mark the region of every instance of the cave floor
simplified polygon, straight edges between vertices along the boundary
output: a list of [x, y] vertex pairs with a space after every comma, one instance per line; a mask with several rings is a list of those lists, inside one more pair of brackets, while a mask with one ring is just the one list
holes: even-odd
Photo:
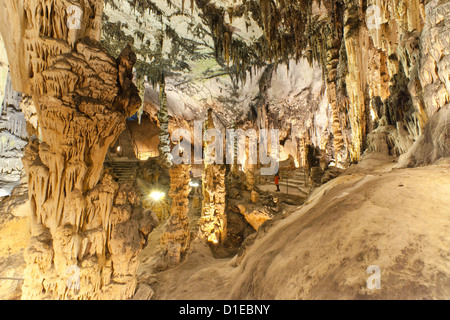
[[[278, 217], [270, 224], [260, 229], [250, 241], [244, 243], [244, 250], [232, 258], [215, 259], [207, 246], [198, 239], [193, 241], [188, 257], [182, 264], [175, 268], [141, 277], [140, 281], [149, 284], [155, 291], [153, 299], [377, 299], [445, 299], [450, 297], [450, 266], [447, 261], [450, 254], [450, 241], [448, 234], [450, 227], [450, 164], [445, 164], [409, 169], [393, 169], [395, 162], [392, 158], [381, 156], [375, 153], [343, 175], [314, 190], [303, 205]], [[365, 270], [371, 265], [378, 265], [382, 271], [382, 290], [369, 290], [365, 283], [369, 276]]]
[[[448, 235], [450, 228], [450, 163], [418, 168], [394, 169], [395, 159], [374, 154], [348, 169], [346, 173], [313, 190], [303, 205], [291, 205], [246, 240], [236, 256], [220, 259], [214, 258], [209, 247], [195, 237], [185, 260], [178, 267], [160, 272], [156, 267], [160, 238], [165, 226], [163, 222], [149, 235], [148, 244], [141, 252], [139, 258], [141, 263], [138, 272], [138, 284], [147, 284], [155, 291], [153, 299], [378, 299], [448, 299], [450, 295], [450, 239]], [[29, 240], [25, 185], [21, 193], [0, 202], [0, 276], [21, 278], [25, 267], [23, 252]], [[382, 271], [382, 290], [369, 291], [364, 284], [368, 276], [365, 269], [370, 265], [378, 265]], [[0, 299], [19, 299], [21, 294], [21, 281], [0, 280]], [[189, 208], [190, 227], [193, 235], [197, 232], [201, 208]], [[268, 183], [263, 183], [258, 187], [282, 198], [284, 194], [274, 192], [275, 187]]]

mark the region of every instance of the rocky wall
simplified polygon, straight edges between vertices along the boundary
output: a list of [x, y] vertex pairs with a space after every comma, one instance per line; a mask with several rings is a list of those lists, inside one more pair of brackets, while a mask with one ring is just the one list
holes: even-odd
[[125, 119], [136, 112], [141, 104], [137, 90], [132, 81], [132, 69], [137, 58], [128, 46], [117, 59], [112, 58], [99, 44], [103, 1], [94, 0], [85, 1], [24, 0], [13, 6], [13, 1], [2, 1], [0, 5], [7, 9], [2, 13], [18, 34], [18, 38], [12, 40], [5, 29], [1, 29], [6, 45], [10, 63], [14, 86], [33, 96], [38, 118], [41, 137], [30, 142], [26, 150], [23, 162], [29, 185], [29, 196], [32, 212], [30, 225], [32, 238], [24, 257], [27, 263], [22, 299], [122, 299], [131, 297], [134, 293], [136, 285], [137, 256], [143, 243], [141, 238], [145, 229], [141, 204], [135, 192], [117, 184], [110, 173], [103, 170], [103, 162], [108, 149], [125, 127]]
[[22, 95], [14, 91], [9, 73], [6, 74], [6, 84], [4, 88], [3, 102], [0, 106], [0, 192], [0, 196], [8, 196], [12, 190], [19, 182], [23, 173], [23, 169], [22, 158], [24, 153], [24, 149], [28, 141], [27, 124], [24, 116], [20, 109], [22, 100]]
[[189, 200], [189, 194], [191, 190], [190, 183], [191, 179], [190, 175], [191, 165], [182, 164], [180, 165], [175, 165], [169, 170], [170, 178], [170, 187], [169, 196], [172, 200], [169, 217], [166, 229], [161, 238], [161, 242], [162, 254], [167, 267], [173, 267], [179, 264], [185, 256], [190, 244], [189, 220], [187, 215]]

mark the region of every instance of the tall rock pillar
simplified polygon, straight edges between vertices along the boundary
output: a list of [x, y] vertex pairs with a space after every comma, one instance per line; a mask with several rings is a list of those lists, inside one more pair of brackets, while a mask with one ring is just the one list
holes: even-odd
[[22, 298], [27, 299], [123, 299], [133, 296], [136, 284], [137, 255], [141, 247], [139, 232], [140, 225], [135, 213], [141, 203], [133, 191], [120, 188], [108, 172], [104, 172], [103, 163], [108, 148], [125, 128], [125, 119], [139, 110], [140, 102], [138, 92], [132, 81], [132, 69], [137, 57], [128, 46], [117, 60], [108, 55], [99, 43], [100, 38], [103, 1], [97, 0], [84, 1], [50, 0], [0, 0], [1, 16], [8, 30], [0, 27], [6, 44], [15, 90], [32, 95], [36, 108], [43, 141], [34, 140], [29, 143], [23, 161], [29, 184], [29, 197], [32, 208], [31, 225], [31, 242], [25, 253], [26, 267]]

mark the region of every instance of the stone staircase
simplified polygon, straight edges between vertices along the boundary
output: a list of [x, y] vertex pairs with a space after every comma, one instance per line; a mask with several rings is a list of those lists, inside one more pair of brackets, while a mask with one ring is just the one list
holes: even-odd
[[282, 192], [291, 193], [296, 193], [300, 192], [301, 194], [308, 195], [310, 190], [309, 186], [305, 184], [305, 172], [304, 168], [297, 168], [296, 170], [287, 172], [281, 172], [280, 177], [281, 178], [279, 182], [280, 188]]
[[115, 176], [118, 180], [117, 183], [122, 184], [127, 183], [134, 184], [136, 177], [138, 166], [139, 160], [116, 160], [105, 163], [110, 167], [111, 167]]

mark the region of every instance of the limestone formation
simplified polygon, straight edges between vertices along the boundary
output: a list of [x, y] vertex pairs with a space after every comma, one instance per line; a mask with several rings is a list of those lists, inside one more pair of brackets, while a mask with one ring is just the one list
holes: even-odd
[[[200, 237], [213, 244], [220, 244], [226, 239], [227, 231], [227, 223], [225, 209], [225, 199], [226, 195], [225, 184], [225, 177], [226, 169], [225, 165], [216, 163], [208, 164], [208, 158], [206, 158], [202, 176], [203, 198], [201, 217], [199, 223], [200, 228], [199, 231]], [[212, 117], [212, 111], [210, 110], [208, 114], [207, 128], [211, 129], [215, 127]], [[204, 152], [208, 155], [210, 152]]]
[[188, 165], [182, 164], [180, 165], [175, 165], [169, 170], [171, 183], [169, 195], [172, 199], [172, 202], [170, 210], [170, 216], [164, 233], [161, 238], [161, 245], [163, 258], [168, 267], [173, 267], [177, 265], [181, 262], [185, 255], [190, 243], [189, 220], [187, 214], [188, 210], [189, 198], [188, 198], [191, 188], [189, 184], [191, 180], [189, 172], [192, 166]]
[[[362, 8], [352, 1], [346, 1], [344, 20], [344, 36], [348, 73], [346, 77], [346, 88], [349, 100], [348, 113], [352, 133], [351, 154], [352, 160], [358, 160], [360, 155], [366, 148], [366, 138], [368, 133], [379, 125], [379, 120], [384, 116], [387, 120], [387, 124], [397, 126], [399, 131], [407, 130], [409, 140], [417, 139], [426, 121], [423, 105], [420, 94], [421, 89], [417, 77], [419, 57], [418, 51], [419, 35], [424, 25], [423, 4], [417, 0], [406, 1], [387, 0], [383, 1], [369, 1], [368, 5], [374, 5], [376, 9], [364, 12]], [[401, 154], [405, 149], [399, 149]]]
[[254, 204], [255, 203], [259, 201], [259, 193], [257, 191], [253, 190], [251, 192], [251, 200]]
[[160, 156], [160, 160], [161, 164], [164, 168], [168, 168], [172, 166], [172, 160], [170, 144], [169, 127], [169, 117], [167, 107], [167, 98], [165, 90], [165, 83], [163, 79], [160, 84], [160, 91], [159, 95], [160, 109], [158, 114], [158, 118], [160, 130], [159, 137], [159, 145], [158, 145]]
[[[137, 256], [141, 247], [139, 222], [133, 218], [135, 210], [139, 208], [141, 202], [131, 193], [122, 191], [109, 173], [103, 171], [103, 163], [107, 150], [124, 128], [125, 118], [135, 113], [140, 105], [140, 100], [132, 80], [132, 68], [137, 58], [128, 46], [116, 60], [108, 55], [99, 43], [101, 31], [101, 20], [103, 1], [75, 3], [69, 1], [23, 0], [23, 6], [13, 6], [11, 1], [1, 1], [0, 6], [7, 9], [1, 12], [5, 22], [15, 26], [10, 35], [2, 27], [2, 34], [6, 43], [14, 87], [33, 96], [43, 141], [33, 140], [28, 146], [23, 161], [29, 184], [29, 196], [32, 209], [31, 224], [32, 239], [24, 257], [27, 263], [22, 298], [27, 299], [60, 298], [65, 299], [120, 299], [132, 297], [136, 287]], [[82, 15], [68, 19], [74, 10]]]
[[424, 27], [420, 39], [420, 47], [422, 54], [420, 58], [419, 78], [421, 86], [423, 89], [423, 99], [425, 107], [426, 119], [431, 117], [442, 107], [450, 102], [450, 58], [449, 45], [450, 37], [446, 21], [450, 18], [450, 2], [433, 0], [426, 5], [426, 17]]
[[[328, 27], [329, 33], [326, 40], [326, 48], [327, 52], [326, 57], [327, 58], [326, 65], [326, 77], [328, 101], [330, 104], [332, 112], [332, 121], [333, 145], [335, 153], [336, 161], [342, 165], [346, 164], [348, 153], [344, 140], [343, 134], [342, 132], [343, 128], [338, 98], [338, 67], [340, 60], [340, 52], [342, 37], [341, 22], [340, 24], [337, 16], [332, 20], [336, 23], [334, 25], [330, 23]], [[338, 8], [334, 8], [334, 13], [337, 14], [336, 9]], [[337, 6], [336, 2], [333, 2], [333, 5]]]
[[[445, 297], [446, 270], [442, 252], [448, 209], [445, 195], [450, 157], [450, 0], [251, 0], [191, 1], [190, 10], [186, 10], [184, 1], [148, 0], [0, 0], [0, 209], [0, 221], [8, 221], [9, 217], [30, 215], [28, 247], [18, 249], [23, 271], [22, 299], [141, 299], [162, 298], [168, 284], [162, 281], [152, 282], [148, 269], [158, 271], [158, 260], [167, 269], [178, 265], [179, 277], [169, 271], [156, 275], [184, 294], [196, 291], [188, 286], [194, 281], [206, 281], [204, 288], [225, 287], [228, 297], [247, 298], [319, 297], [340, 294], [359, 298], [413, 296], [412, 292], [421, 289], [425, 298]], [[242, 129], [250, 142], [259, 129], [279, 131], [279, 167], [283, 188], [275, 193], [272, 177], [259, 176], [260, 158], [250, 156], [256, 150], [237, 141], [226, 150], [235, 160], [227, 166], [216, 159], [218, 143], [195, 124], [208, 112], [205, 129]], [[203, 150], [196, 134], [189, 147], [202, 153], [203, 163], [173, 165], [171, 133], [181, 128], [203, 134]], [[120, 140], [122, 159], [154, 157], [137, 165], [130, 184], [122, 184], [116, 169], [104, 166], [106, 156], [113, 161]], [[366, 276], [365, 267], [380, 262], [389, 292], [377, 293], [367, 291], [357, 273]], [[195, 270], [196, 263], [230, 256], [240, 252], [231, 264], [218, 262], [212, 269]], [[202, 169], [202, 196], [191, 190], [191, 172]], [[427, 283], [408, 281], [401, 284], [402, 295], [391, 285], [401, 278], [419, 274]], [[196, 220], [200, 241], [193, 241], [189, 221]], [[334, 243], [334, 255], [325, 254], [323, 242]], [[168, 197], [152, 197], [154, 191], [163, 192]], [[3, 182], [21, 186], [14, 191]], [[189, 251], [194, 259], [183, 265]], [[330, 274], [333, 264], [343, 267]], [[159, 252], [162, 259], [149, 259]], [[157, 236], [149, 235], [159, 225]], [[0, 255], [0, 267], [7, 262]], [[138, 271], [139, 260], [146, 266]], [[409, 168], [430, 165], [434, 168]], [[150, 243], [150, 250], [141, 250]]]
[[9, 195], [13, 188], [18, 184], [22, 174], [23, 168], [22, 159], [24, 151], [28, 138], [27, 127], [25, 118], [20, 109], [22, 98], [21, 94], [14, 91], [12, 87], [11, 79], [8, 72], [6, 75], [6, 84], [4, 89], [3, 102], [0, 106], [0, 196], [5, 196]]
[[423, 129], [423, 133], [407, 152], [401, 155], [398, 162], [397, 167], [401, 168], [410, 167], [414, 167], [434, 164], [440, 161], [449, 161], [450, 157], [450, 126], [449, 122], [450, 114], [450, 104], [448, 104], [443, 107], [431, 117]]
[[0, 33], [0, 111], [1, 109], [1, 105], [3, 104], [3, 100], [5, 93], [5, 89], [7, 81], [8, 73], [9, 73], [8, 60], [7, 54], [4, 42], [2, 37]]
[[[432, 113], [446, 101], [445, 70], [445, 55], [441, 58], [438, 53], [446, 47], [445, 24], [438, 23], [446, 18], [447, 1], [397, 0], [370, 0], [364, 3], [352, 0], [324, 1], [306, 0], [299, 6], [296, 1], [277, 1], [270, 4], [266, 1], [260, 3], [198, 2], [190, 14], [185, 14], [181, 3], [173, 3], [168, 7], [159, 1], [141, 1], [129, 5], [120, 0], [108, 0], [105, 9], [108, 17], [104, 26], [104, 36], [110, 50], [118, 53], [118, 45], [134, 39], [134, 47], [139, 50], [138, 76], [144, 75], [153, 83], [161, 83], [161, 74], [166, 71], [165, 84], [161, 87], [175, 98], [167, 102], [173, 114], [182, 114], [187, 121], [192, 120], [212, 105], [229, 124], [258, 122], [263, 128], [273, 126], [284, 127], [283, 123], [296, 122], [300, 128], [293, 138], [327, 151], [327, 157], [341, 168], [358, 161], [366, 147], [368, 134], [377, 127], [381, 117], [386, 116], [388, 123], [408, 132], [409, 139], [417, 140]], [[317, 97], [309, 97], [302, 102], [303, 93], [288, 89], [289, 85], [299, 88], [294, 82], [299, 71], [304, 75], [310, 71], [301, 67], [304, 61], [309, 62], [311, 69], [318, 70], [325, 85], [323, 89], [311, 83], [311, 92], [321, 92]], [[231, 80], [226, 84], [216, 76], [222, 74], [220, 59], [227, 62]], [[139, 25], [147, 26], [148, 30], [135, 31], [132, 26], [119, 21], [124, 16], [137, 21]], [[209, 74], [210, 70], [217, 70], [204, 83], [200, 74]], [[318, 100], [326, 107], [320, 113], [314, 105]], [[214, 53], [198, 56], [206, 48], [215, 48]], [[180, 21], [188, 21], [187, 31], [179, 29]], [[278, 85], [280, 73], [287, 73], [282, 82], [287, 88]], [[320, 120], [324, 111], [329, 122], [325, 124]], [[235, 79], [241, 79], [243, 85], [236, 89]], [[211, 82], [211, 78], [220, 83], [220, 91]], [[247, 30], [239, 30], [236, 24], [246, 26]], [[183, 55], [173, 56], [182, 47]], [[153, 43], [156, 47], [146, 48], [146, 43]], [[255, 93], [247, 94], [247, 89], [255, 89]], [[307, 111], [304, 105], [314, 106]], [[175, 73], [166, 72], [176, 69]]]
[[251, 212], [246, 212], [246, 208], [242, 205], [238, 205], [240, 212], [245, 218], [250, 225], [257, 231], [262, 224], [268, 220], [273, 219], [273, 215], [267, 212], [259, 210], [254, 210]]
[[253, 190], [254, 187], [256, 182], [255, 172], [255, 168], [251, 167], [252, 168], [248, 168], [245, 173], [246, 175], [246, 189], [249, 191]]
[[151, 300], [152, 296], [153, 298], [154, 293], [153, 289], [149, 286], [144, 284], [141, 284], [137, 290], [136, 294], [133, 296], [133, 300]]

